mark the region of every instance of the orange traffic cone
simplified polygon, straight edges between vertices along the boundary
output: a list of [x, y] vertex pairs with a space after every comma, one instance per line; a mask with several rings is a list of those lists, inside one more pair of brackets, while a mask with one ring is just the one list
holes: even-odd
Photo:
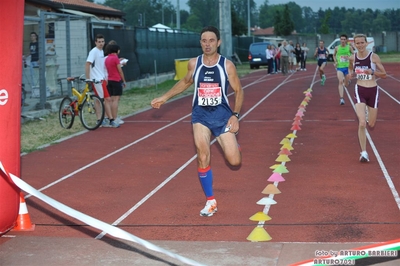
[[20, 205], [18, 219], [17, 217], [15, 228], [14, 226], [13, 230], [18, 231], [32, 231], [35, 229], [35, 225], [31, 223], [31, 220], [28, 212], [26, 203], [23, 195], [21, 191], [20, 194]]

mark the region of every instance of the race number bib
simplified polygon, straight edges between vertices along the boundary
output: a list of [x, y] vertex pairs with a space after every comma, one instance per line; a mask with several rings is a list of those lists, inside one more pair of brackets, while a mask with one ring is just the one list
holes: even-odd
[[326, 59], [326, 55], [324, 54], [320, 54], [318, 55], [319, 59]]
[[349, 62], [349, 57], [347, 56], [340, 56], [340, 62]]
[[222, 95], [221, 88], [218, 83], [200, 83], [200, 87], [198, 89], [198, 105], [201, 106], [216, 106], [222, 103]]
[[372, 75], [368, 74], [365, 73], [363, 68], [356, 68], [355, 71], [356, 76], [358, 80], [370, 80], [372, 79]]
[[357, 79], [360, 80], [370, 80], [372, 79], [372, 75], [366, 74], [357, 74]]

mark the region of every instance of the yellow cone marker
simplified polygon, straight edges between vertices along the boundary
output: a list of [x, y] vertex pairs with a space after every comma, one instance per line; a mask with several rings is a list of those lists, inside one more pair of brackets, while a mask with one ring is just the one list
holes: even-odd
[[285, 148], [289, 150], [289, 151], [294, 149], [290, 143], [288, 144], [283, 144], [283, 147], [282, 145], [281, 150]]
[[252, 221], [258, 221], [256, 222], [263, 221], [268, 221], [272, 219], [272, 218], [263, 212], [257, 212], [257, 213], [250, 217], [249, 219]]
[[291, 161], [289, 157], [287, 156], [289, 155], [281, 154], [283, 155], [279, 155], [277, 159], [274, 161], [281, 162], [287, 162]]
[[258, 227], [254, 228], [247, 238], [247, 240], [254, 242], [270, 241], [272, 238], [263, 227]]
[[281, 164], [276, 164], [269, 167], [271, 169], [275, 169]]
[[297, 136], [293, 133], [291, 133], [287, 135], [286, 138], [290, 138], [288, 139], [293, 138], [297, 138]]
[[284, 140], [283, 138], [279, 144], [283, 144], [282, 145], [286, 143], [290, 143], [290, 140], [286, 138], [284, 138]]

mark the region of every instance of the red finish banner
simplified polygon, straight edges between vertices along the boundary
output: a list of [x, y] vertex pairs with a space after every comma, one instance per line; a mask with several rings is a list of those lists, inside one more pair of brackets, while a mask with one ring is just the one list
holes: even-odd
[[[20, 176], [20, 147], [21, 105], [22, 61], [22, 54], [24, 14], [24, 0], [0, 0], [0, 36], [2, 36], [2, 50], [0, 54], [0, 155], [0, 159], [10, 173]], [[12, 229], [18, 216], [19, 208], [20, 191], [6, 175], [0, 173], [0, 235]]]

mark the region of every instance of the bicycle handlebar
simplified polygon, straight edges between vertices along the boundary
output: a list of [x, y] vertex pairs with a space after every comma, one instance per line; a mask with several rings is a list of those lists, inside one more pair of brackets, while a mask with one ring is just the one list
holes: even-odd
[[87, 83], [93, 83], [98, 84], [96, 83], [101, 83], [101, 81], [96, 81], [94, 78], [93, 80], [81, 78], [79, 77], [67, 77], [67, 79], [66, 77], [67, 81], [71, 82], [77, 79], [82, 80], [80, 81], [85, 81]]

